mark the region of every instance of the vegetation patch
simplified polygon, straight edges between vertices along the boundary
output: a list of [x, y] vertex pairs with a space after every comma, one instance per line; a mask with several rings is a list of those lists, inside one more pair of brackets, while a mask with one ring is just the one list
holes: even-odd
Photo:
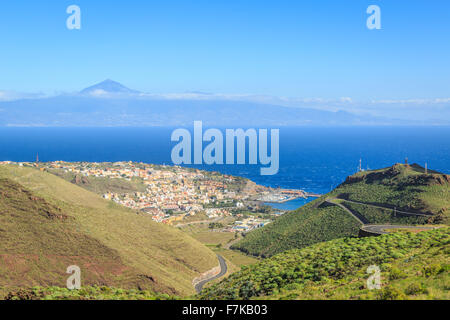
[[246, 234], [243, 240], [232, 246], [232, 249], [238, 249], [249, 255], [258, 256], [265, 258], [284, 251], [294, 248], [302, 248], [320, 242], [331, 240], [336, 238], [345, 237], [357, 236], [359, 231], [360, 225], [354, 218], [342, 209], [336, 206], [330, 205], [316, 206], [324, 200], [319, 199], [295, 211], [286, 214], [277, 219], [272, 223], [258, 230]]
[[[450, 280], [449, 267], [450, 227], [418, 233], [399, 233], [367, 238], [345, 238], [317, 244], [306, 248], [287, 251], [253, 265], [244, 267], [241, 270], [202, 292], [199, 298], [204, 299], [383, 299], [446, 299], [450, 297], [448, 284]], [[378, 265], [381, 270], [382, 290], [369, 290], [366, 283], [369, 276], [366, 269], [372, 265]]]
[[69, 290], [65, 288], [55, 287], [50, 287], [46, 288], [40, 287], [35, 287], [28, 289], [20, 289], [12, 291], [5, 295], [4, 300], [172, 300], [179, 299], [175, 296], [170, 296], [166, 294], [157, 294], [150, 291], [130, 289], [132, 290], [127, 290], [102, 286], [94, 286], [90, 287], [84, 287], [79, 290]]
[[[388, 168], [358, 173], [350, 177], [341, 185], [333, 191], [293, 212], [284, 215], [263, 228], [249, 233], [243, 240], [236, 244], [231, 248], [240, 250], [247, 254], [263, 257], [269, 257], [290, 249], [301, 248], [317, 243], [334, 239], [352, 236], [357, 236], [361, 224], [342, 208], [326, 202], [327, 199], [333, 199], [351, 211], [361, 216], [373, 224], [391, 224], [408, 225], [439, 224], [448, 225], [448, 218], [450, 214], [450, 176], [433, 171], [425, 169], [417, 165], [407, 165], [397, 164]], [[399, 211], [410, 213], [424, 214], [425, 216], [402, 215]]]

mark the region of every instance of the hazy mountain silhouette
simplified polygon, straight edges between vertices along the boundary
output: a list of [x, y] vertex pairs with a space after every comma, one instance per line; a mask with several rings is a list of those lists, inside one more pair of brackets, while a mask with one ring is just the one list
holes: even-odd
[[119, 83], [111, 80], [107, 80], [82, 90], [79, 94], [63, 95], [47, 98], [26, 99], [4, 102], [0, 102], [0, 126], [24, 126], [93, 127], [130, 126], [142, 127], [149, 126], [192, 126], [194, 121], [201, 120], [207, 126], [247, 127], [310, 126], [374, 125], [415, 124], [414, 121], [393, 119], [366, 115], [359, 115], [344, 111], [334, 112], [305, 107], [303, 108], [287, 107], [258, 102], [232, 100], [225, 98], [197, 99], [188, 96], [175, 99], [162, 95], [142, 94], [135, 90], [130, 89]]
[[140, 92], [128, 88], [118, 82], [108, 79], [107, 80], [89, 87], [81, 91], [80, 94], [84, 95], [104, 93], [117, 93], [136, 94]]

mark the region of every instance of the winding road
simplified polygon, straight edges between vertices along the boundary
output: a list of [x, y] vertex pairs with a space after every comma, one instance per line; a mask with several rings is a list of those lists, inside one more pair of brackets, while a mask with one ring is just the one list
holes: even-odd
[[227, 272], [228, 268], [225, 260], [222, 256], [218, 255], [217, 255], [219, 262], [221, 270], [220, 273], [214, 276], [207, 279], [203, 280], [195, 285], [195, 289], [197, 293], [200, 293], [202, 290], [205, 284], [219, 278], [223, 277]]
[[341, 201], [357, 204], [364, 205], [369, 207], [378, 208], [378, 209], [394, 211], [397, 213], [398, 213], [409, 216], [425, 216], [429, 217], [430, 215], [431, 214], [415, 213], [407, 212], [392, 208], [380, 206], [366, 203], [359, 202], [350, 200], [340, 199]]
[[[339, 207], [356, 219], [361, 225], [362, 225], [360, 229], [373, 235], [380, 235], [389, 233], [385, 230], [394, 229], [418, 229], [429, 230], [434, 229], [434, 227], [416, 226], [399, 225], [379, 224], [375, 225], [373, 224], [369, 224], [369, 222], [365, 217], [360, 214], [349, 209], [341, 203], [335, 201], [339, 199], [332, 198], [334, 199], [326, 199], [325, 202], [329, 204], [334, 205]], [[207, 283], [222, 277], [227, 273], [228, 269], [225, 259], [221, 256], [217, 255], [219, 262], [220, 268], [220, 272], [216, 275], [201, 281], [195, 285], [195, 289], [197, 293], [201, 292], [203, 288]], [[403, 211], [397, 211], [397, 212], [410, 215], [429, 216], [424, 214], [401, 212]], [[228, 250], [232, 244], [242, 239], [236, 239], [230, 242], [227, 246]], [[361, 204], [367, 205], [368, 204], [353, 201], [343, 200], [340, 199], [338, 200]], [[385, 209], [391, 209], [374, 205], [369, 205], [370, 206]], [[186, 225], [204, 222], [202, 221], [186, 224]]]
[[360, 223], [363, 225], [365, 225], [369, 223], [369, 222], [366, 218], [359, 214], [357, 214], [353, 212], [349, 209], [340, 203], [332, 201], [337, 199], [328, 199], [324, 201], [326, 202], [339, 207], [348, 213], [353, 217]]
[[[370, 205], [363, 203], [347, 200], [332, 198], [334, 199], [326, 199], [325, 202], [329, 204], [334, 205], [339, 207], [348, 213], [353, 217], [360, 223], [362, 224], [360, 230], [364, 231], [372, 235], [381, 235], [389, 233], [385, 230], [392, 229], [414, 229], [431, 230], [435, 227], [416, 226], [400, 225], [378, 224], [371, 224], [365, 217], [360, 214], [349, 209], [341, 203], [335, 201], [337, 200], [353, 203], [360, 204], [383, 209], [395, 210], [388, 208], [374, 205]], [[410, 213], [400, 211], [396, 211], [396, 212], [409, 215], [422, 216], [430, 216], [426, 214]]]
[[385, 230], [393, 229], [404, 228], [411, 229], [426, 230], [430, 230], [435, 229], [435, 227], [415, 226], [409, 226], [389, 225], [363, 225], [361, 229], [367, 232], [375, 234], [385, 234], [389, 233]]

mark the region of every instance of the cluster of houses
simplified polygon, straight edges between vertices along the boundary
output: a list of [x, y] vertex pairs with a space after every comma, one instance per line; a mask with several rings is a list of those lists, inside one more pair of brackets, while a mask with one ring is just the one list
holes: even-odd
[[[232, 216], [232, 209], [245, 209], [244, 201], [255, 195], [250, 192], [232, 192], [230, 186], [237, 181], [235, 177], [224, 175], [216, 176], [212, 178], [206, 173], [198, 170], [169, 166], [157, 166], [127, 162], [105, 163], [90, 163], [86, 162], [74, 163], [57, 161], [48, 163], [19, 163], [20, 166], [34, 166], [42, 170], [57, 169], [65, 173], [71, 173], [77, 176], [119, 179], [135, 182], [145, 187], [139, 192], [118, 193], [110, 192], [103, 194], [104, 198], [115, 202], [126, 207], [149, 214], [154, 221], [171, 225], [189, 216], [193, 216], [200, 212], [204, 213], [209, 219]], [[248, 218], [226, 227], [226, 231], [233, 232], [247, 232], [263, 226], [271, 221], [255, 218]], [[3, 164], [11, 164], [12, 162], [3, 162]]]
[[137, 179], [145, 185], [145, 191], [141, 192], [123, 193], [108, 192], [103, 195], [105, 199], [114, 201], [119, 204], [135, 210], [140, 210], [151, 215], [154, 221], [169, 224], [204, 211], [209, 218], [231, 215], [230, 210], [219, 208], [212, 208], [204, 209], [211, 203], [217, 201], [231, 201], [236, 202], [238, 208], [244, 206], [242, 201], [247, 195], [229, 190], [228, 186], [235, 182], [235, 177], [224, 175], [218, 179], [212, 179], [199, 170], [190, 170], [185, 168], [169, 166], [155, 166], [144, 164], [137, 164], [130, 162], [119, 162], [110, 164], [98, 163], [68, 163], [59, 161], [44, 164], [50, 168], [58, 169], [82, 176], [117, 179], [123, 179], [130, 181]]

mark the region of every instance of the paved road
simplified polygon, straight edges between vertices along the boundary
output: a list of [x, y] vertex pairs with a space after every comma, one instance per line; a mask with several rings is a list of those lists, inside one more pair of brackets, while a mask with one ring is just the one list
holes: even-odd
[[387, 207], [380, 206], [376, 205], [359, 202], [351, 200], [339, 199], [345, 202], [353, 203], [363, 205], [370, 207], [378, 208], [379, 209], [395, 211], [396, 213], [400, 213], [404, 215], [415, 216], [425, 216], [429, 217], [430, 215], [431, 214], [415, 213], [407, 212]]
[[343, 205], [339, 203], [332, 201], [337, 199], [326, 199], [328, 200], [324, 200], [328, 203], [337, 206], [341, 208], [351, 215], [353, 217], [360, 223], [363, 225], [364, 225], [370, 222], [366, 219], [366, 218], [359, 214], [357, 214], [353, 212]]
[[201, 292], [205, 284], [206, 284], [209, 282], [222, 277], [227, 273], [227, 266], [226, 262], [222, 256], [218, 255], [217, 255], [219, 262], [221, 270], [219, 274], [210, 278], [204, 280], [198, 283], [195, 287], [196, 292], [199, 293]]
[[388, 232], [384, 230], [395, 229], [403, 229], [401, 228], [416, 229], [431, 230], [435, 229], [435, 227], [415, 226], [411, 226], [391, 225], [363, 225], [362, 229], [369, 232], [377, 234], [387, 234]]
[[[352, 211], [346, 207], [342, 204], [334, 201], [338, 199], [328, 199], [324, 202], [337, 206], [341, 208], [351, 215], [362, 224], [361, 230], [363, 230], [373, 234], [379, 234], [377, 235], [388, 234], [385, 230], [392, 229], [420, 229], [431, 230], [435, 227], [412, 226], [406, 225], [395, 225], [379, 224], [375, 225], [373, 224], [369, 224], [369, 221], [365, 217], [358, 213]], [[407, 214], [415, 215], [430, 216], [425, 214], [413, 214], [400, 211], [396, 212]], [[367, 205], [367, 204], [363, 203], [355, 202], [356, 201], [342, 200], [348, 202]], [[369, 206], [386, 209], [390, 208], [381, 207], [373, 205], [368, 205]]]

